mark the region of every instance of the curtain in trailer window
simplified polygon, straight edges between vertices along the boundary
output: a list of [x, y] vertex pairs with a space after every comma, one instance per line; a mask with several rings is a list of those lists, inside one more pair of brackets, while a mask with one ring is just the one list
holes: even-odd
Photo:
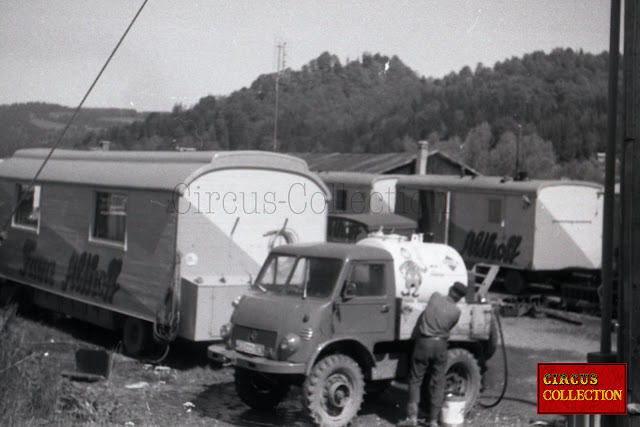
[[93, 234], [93, 238], [103, 239], [123, 243], [125, 242], [126, 228], [126, 209], [127, 199], [126, 195], [116, 193], [100, 192], [96, 192], [96, 205]]
[[14, 222], [16, 224], [36, 228], [38, 227], [40, 212], [40, 185], [35, 185], [29, 189], [29, 184], [17, 184], [17, 198], [18, 206], [15, 213]]

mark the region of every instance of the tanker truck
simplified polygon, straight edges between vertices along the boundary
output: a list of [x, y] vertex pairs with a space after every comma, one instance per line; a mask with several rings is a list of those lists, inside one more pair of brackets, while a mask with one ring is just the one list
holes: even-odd
[[[281, 402], [292, 385], [301, 386], [304, 410], [315, 424], [337, 426], [347, 425], [358, 413], [365, 394], [381, 392], [395, 380], [406, 378], [417, 322], [430, 296], [436, 291], [444, 295], [455, 282], [468, 283], [464, 261], [454, 249], [444, 244], [424, 243], [421, 235], [407, 236], [372, 234], [356, 244], [326, 243], [282, 245], [272, 250], [249, 292], [236, 301], [231, 323], [222, 327], [224, 342], [208, 347], [209, 358], [235, 367], [235, 388], [241, 400], [254, 409], [271, 409]], [[459, 302], [462, 317], [450, 335], [446, 392], [464, 396], [466, 410], [470, 409], [478, 398], [481, 381], [481, 366], [492, 356], [497, 344], [491, 305], [472, 301], [474, 296]]]

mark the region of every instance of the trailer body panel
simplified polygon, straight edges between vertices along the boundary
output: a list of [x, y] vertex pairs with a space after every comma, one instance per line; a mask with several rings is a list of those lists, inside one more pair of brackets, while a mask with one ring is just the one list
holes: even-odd
[[[85, 152], [56, 149], [32, 187], [31, 181], [49, 153], [41, 149], [18, 150], [14, 156], [0, 163], [0, 221], [10, 224], [0, 248], [0, 276], [38, 290], [36, 303], [109, 327], [119, 328], [127, 316], [166, 326], [189, 340], [210, 340], [218, 338], [220, 326], [228, 321], [233, 307], [231, 303], [245, 291], [270, 249], [283, 243], [298, 241], [324, 241], [326, 235], [328, 190], [317, 176], [309, 172], [304, 161], [285, 155], [259, 152], [183, 153], [159, 152]], [[203, 201], [219, 203], [204, 206]], [[182, 317], [180, 328], [175, 322]]]

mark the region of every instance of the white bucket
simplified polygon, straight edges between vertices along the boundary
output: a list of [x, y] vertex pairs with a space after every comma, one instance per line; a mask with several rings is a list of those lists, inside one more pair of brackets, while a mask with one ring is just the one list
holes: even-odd
[[464, 396], [447, 395], [444, 400], [441, 415], [441, 420], [442, 424], [448, 427], [462, 426], [464, 422], [465, 408], [465, 400]]

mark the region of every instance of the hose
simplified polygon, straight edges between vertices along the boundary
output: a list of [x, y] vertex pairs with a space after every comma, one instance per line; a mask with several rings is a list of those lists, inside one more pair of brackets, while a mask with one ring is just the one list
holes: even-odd
[[480, 406], [486, 409], [492, 408], [498, 405], [505, 396], [508, 383], [508, 368], [506, 348], [499, 314], [497, 312], [497, 308], [492, 312], [497, 324], [499, 333], [502, 351], [503, 359], [504, 378], [502, 390], [497, 400], [490, 404], [484, 404], [480, 402], [479, 403]]

